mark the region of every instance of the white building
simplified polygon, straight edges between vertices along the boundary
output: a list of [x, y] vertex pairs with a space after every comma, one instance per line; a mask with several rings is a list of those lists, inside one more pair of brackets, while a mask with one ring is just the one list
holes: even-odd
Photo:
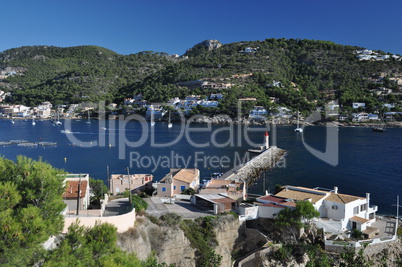
[[268, 115], [268, 111], [262, 106], [256, 106], [253, 108], [254, 109], [250, 111], [249, 116], [249, 117], [254, 118], [262, 118], [267, 116]]
[[[370, 206], [370, 194], [366, 192], [366, 198], [344, 194], [340, 194], [335, 186], [333, 190], [313, 189], [303, 187], [285, 186], [283, 190], [273, 196], [269, 195], [257, 198], [257, 202], [261, 203], [260, 207], [259, 216], [267, 218], [274, 218], [281, 209], [288, 208], [295, 208], [297, 201], [303, 201], [307, 200], [312, 203], [316, 210], [320, 212], [320, 225], [327, 225], [326, 231], [336, 231], [338, 232], [357, 229], [363, 232], [375, 221], [375, 214], [378, 210], [378, 206]], [[330, 219], [331, 225], [327, 224]]]
[[369, 118], [368, 113], [362, 112], [360, 113], [353, 113], [352, 116], [352, 121], [355, 122], [365, 122], [369, 120]]
[[352, 103], [352, 108], [355, 109], [359, 108], [360, 107], [365, 108], [365, 105], [367, 104], [363, 103], [355, 102], [357, 103]]

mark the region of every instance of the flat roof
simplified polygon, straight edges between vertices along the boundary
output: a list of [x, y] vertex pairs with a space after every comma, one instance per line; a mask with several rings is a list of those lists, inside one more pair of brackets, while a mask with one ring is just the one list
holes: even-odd
[[367, 222], [370, 221], [366, 219], [358, 216], [354, 216], [349, 219], [352, 221], [356, 221], [354, 222], [362, 223], [362, 224]]

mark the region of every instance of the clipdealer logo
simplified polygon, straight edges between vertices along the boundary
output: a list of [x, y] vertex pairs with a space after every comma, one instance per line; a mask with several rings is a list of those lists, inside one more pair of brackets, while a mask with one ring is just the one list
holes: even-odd
[[[189, 167], [190, 161], [203, 167], [207, 164], [213, 167], [219, 166], [225, 169], [230, 163], [230, 158], [227, 156], [206, 156], [199, 149], [210, 147], [222, 148], [227, 147], [240, 147], [246, 144], [250, 147], [256, 147], [261, 145], [261, 143], [254, 143], [249, 136], [251, 132], [264, 132], [269, 131], [270, 135], [270, 145], [277, 146], [277, 128], [275, 123], [265, 124], [264, 127], [243, 127], [238, 122], [240, 118], [235, 121], [226, 115], [222, 115], [228, 123], [214, 130], [211, 122], [200, 125], [195, 123], [202, 115], [196, 115], [186, 119], [184, 113], [180, 110], [177, 111], [180, 117], [180, 131], [174, 139], [167, 142], [159, 142], [156, 136], [155, 127], [151, 127], [146, 118], [137, 114], [126, 116], [120, 115], [117, 120], [99, 120], [99, 133], [103, 129], [115, 129], [115, 131], [108, 131], [98, 135], [98, 138], [88, 141], [82, 141], [76, 136], [72, 130], [72, 123], [71, 119], [66, 119], [64, 124], [66, 135], [69, 141], [74, 144], [81, 147], [96, 147], [117, 146], [119, 159], [125, 160], [129, 154], [130, 166], [154, 167], [154, 170], [157, 166], [168, 167]], [[319, 159], [333, 166], [337, 166], [339, 153], [338, 149], [339, 141], [337, 128], [326, 126], [326, 151], [322, 152], [308, 145], [303, 136], [302, 141], [306, 150]], [[170, 155], [146, 156], [139, 153], [138, 148], [148, 146], [155, 148], [160, 148], [173, 147], [184, 138], [194, 151], [194, 155], [187, 158], [172, 150]], [[141, 133], [139, 138], [133, 141], [126, 136], [127, 124], [136, 122], [136, 129]], [[202, 141], [196, 140], [190, 134], [202, 132], [209, 133], [210, 139]], [[317, 110], [310, 115], [306, 121], [312, 121], [317, 120], [320, 114]], [[223, 141], [218, 139], [218, 135], [224, 132], [227, 133], [228, 138]], [[100, 101], [97, 108], [101, 111], [105, 111], [105, 103]], [[235, 154], [233, 161], [238, 163], [242, 161], [236, 160], [239, 156]], [[240, 100], [238, 106], [239, 112], [241, 109]], [[135, 150], [130, 152], [129, 149]]]

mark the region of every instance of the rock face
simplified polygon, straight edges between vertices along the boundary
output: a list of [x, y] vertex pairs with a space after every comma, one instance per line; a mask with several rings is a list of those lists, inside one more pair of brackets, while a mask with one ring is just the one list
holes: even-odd
[[178, 227], [165, 227], [156, 225], [144, 218], [141, 222], [125, 233], [120, 235], [117, 244], [119, 246], [124, 250], [128, 252], [135, 252], [139, 259], [143, 260], [150, 256], [152, 251], [156, 251], [156, 256], [159, 262], [164, 262], [168, 264], [173, 264], [178, 267], [182, 266], [187, 267], [195, 266], [195, 249], [191, 248], [189, 240], [185, 236], [183, 231]]
[[221, 221], [214, 229], [219, 245], [215, 249], [216, 253], [222, 256], [221, 267], [228, 267], [232, 266], [232, 256], [231, 258], [232, 253], [237, 246], [239, 242], [242, 238], [242, 232], [244, 231], [244, 227], [241, 226], [238, 220], [228, 220], [226, 221]]
[[193, 51], [200, 49], [205, 49], [205, 47], [207, 51], [211, 51], [219, 48], [223, 45], [217, 40], [206, 40], [202, 42], [197, 44], [191, 48], [186, 51], [186, 54]]

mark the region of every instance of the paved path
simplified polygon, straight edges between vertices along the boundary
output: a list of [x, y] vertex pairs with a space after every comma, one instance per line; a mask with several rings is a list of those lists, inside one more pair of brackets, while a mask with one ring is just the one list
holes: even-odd
[[204, 217], [213, 214], [209, 211], [202, 210], [191, 204], [188, 200], [184, 200], [176, 199], [175, 204], [165, 204], [160, 200], [164, 198], [152, 197], [148, 198], [143, 199], [148, 203], [148, 208], [146, 212], [151, 215], [156, 217], [160, 217], [162, 215], [166, 213], [175, 213], [181, 216], [185, 219], [193, 219], [199, 217]]
[[111, 200], [109, 201], [105, 208], [105, 211], [103, 216], [114, 216], [124, 214], [132, 210], [128, 198], [119, 198], [121, 199], [117, 199]]

